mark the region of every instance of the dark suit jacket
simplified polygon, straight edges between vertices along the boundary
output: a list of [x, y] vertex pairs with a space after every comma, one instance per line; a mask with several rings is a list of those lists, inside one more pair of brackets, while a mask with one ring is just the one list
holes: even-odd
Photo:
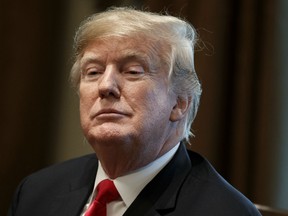
[[[221, 177], [203, 157], [196, 153], [188, 151], [182, 143], [177, 152], [171, 161], [167, 165], [141, 192], [123, 216], [158, 216], [162, 215], [173, 216], [184, 216], [188, 215], [195, 216], [237, 216], [260, 215], [252, 203], [248, 200]], [[22, 181], [17, 190], [8, 215], [15, 216], [79, 216], [93, 188], [94, 181], [98, 165], [97, 159], [94, 154], [71, 160], [45, 169], [33, 174]]]

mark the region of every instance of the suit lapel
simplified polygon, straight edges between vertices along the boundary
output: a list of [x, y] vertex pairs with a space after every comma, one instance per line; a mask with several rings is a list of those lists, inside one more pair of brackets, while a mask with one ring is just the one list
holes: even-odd
[[[185, 145], [181, 144], [178, 150], [173, 158], [145, 188], [141, 192], [132, 204], [127, 210], [123, 216], [161, 216], [172, 211], [176, 204], [178, 192], [191, 167], [191, 163], [189, 159]], [[79, 216], [93, 189], [96, 174], [98, 166], [97, 158], [93, 158], [85, 167], [83, 173], [77, 174], [75, 178], [66, 183], [66, 189], [55, 199], [50, 209], [50, 215], [60, 215]]]
[[83, 173], [77, 173], [75, 178], [69, 180], [66, 185], [67, 189], [59, 195], [51, 207], [51, 211], [50, 215], [60, 215], [79, 216], [81, 213], [93, 189], [96, 174], [98, 166], [98, 162], [97, 162], [96, 158], [92, 158], [87, 164], [83, 170]]
[[187, 152], [185, 145], [181, 143], [180, 147], [173, 158], [145, 188], [141, 192], [132, 204], [127, 210], [123, 216], [135, 216], [133, 215], [142, 216], [151, 216], [164, 215], [169, 212], [173, 211], [177, 200], [178, 192], [189, 171], [191, 167], [191, 163], [189, 158]]

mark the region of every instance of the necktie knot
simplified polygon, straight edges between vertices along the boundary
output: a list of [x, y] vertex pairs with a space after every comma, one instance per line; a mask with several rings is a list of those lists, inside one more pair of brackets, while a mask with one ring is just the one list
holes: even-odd
[[113, 181], [107, 179], [102, 181], [97, 185], [96, 189], [97, 191], [97, 195], [95, 199], [95, 200], [103, 204], [106, 204], [118, 199], [120, 196], [113, 182]]
[[97, 193], [96, 197], [90, 206], [85, 214], [85, 216], [106, 216], [106, 205], [111, 202], [118, 199], [120, 196], [113, 182], [113, 181], [107, 179], [102, 181], [96, 186]]

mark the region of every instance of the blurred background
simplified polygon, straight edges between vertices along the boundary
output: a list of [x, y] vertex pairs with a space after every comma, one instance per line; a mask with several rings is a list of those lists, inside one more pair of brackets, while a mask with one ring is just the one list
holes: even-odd
[[5, 215], [13, 193], [22, 178], [43, 167], [71, 158], [91, 152], [89, 145], [85, 142], [79, 125], [78, 96], [69, 84], [69, 71], [72, 64], [72, 46], [74, 34], [81, 21], [93, 13], [104, 10], [111, 6], [132, 6], [156, 12], [167, 11], [173, 15], [183, 17], [191, 22], [197, 30], [203, 42], [196, 53], [196, 68], [203, 87], [203, 95], [201, 101], [200, 110], [193, 126], [196, 137], [192, 139], [192, 149], [206, 156], [219, 172], [231, 183], [255, 203], [266, 205], [281, 209], [288, 209], [288, 53], [288, 0], [129, 0], [60, 0], [56, 1], [20, 0], [0, 0], [0, 82], [0, 146], [0, 215]]

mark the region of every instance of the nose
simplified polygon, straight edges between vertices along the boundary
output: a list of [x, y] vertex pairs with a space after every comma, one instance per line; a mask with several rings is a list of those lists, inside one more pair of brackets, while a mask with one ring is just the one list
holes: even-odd
[[102, 74], [100, 80], [99, 78], [99, 82], [98, 89], [100, 98], [104, 98], [111, 97], [118, 98], [120, 97], [119, 78], [119, 74], [116, 69], [112, 66], [107, 66], [105, 72]]

